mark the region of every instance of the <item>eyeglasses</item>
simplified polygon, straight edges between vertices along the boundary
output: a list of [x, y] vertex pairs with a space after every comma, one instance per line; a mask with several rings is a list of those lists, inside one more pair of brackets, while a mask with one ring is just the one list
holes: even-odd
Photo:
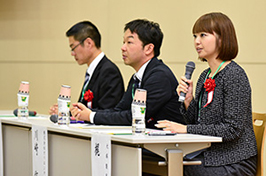
[[71, 47], [71, 52], [74, 52], [75, 49], [86, 40], [89, 36], [80, 41], [77, 45], [72, 48]]

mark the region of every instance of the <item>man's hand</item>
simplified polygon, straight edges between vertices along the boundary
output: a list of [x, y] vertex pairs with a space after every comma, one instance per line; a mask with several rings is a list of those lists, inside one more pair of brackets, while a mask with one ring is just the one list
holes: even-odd
[[58, 113], [58, 104], [54, 104], [54, 105], [50, 107], [49, 112], [50, 115], [57, 115]]
[[73, 117], [78, 121], [90, 121], [90, 114], [92, 111], [84, 105], [81, 103], [73, 103], [72, 105], [74, 106], [70, 108], [70, 109], [72, 116]]

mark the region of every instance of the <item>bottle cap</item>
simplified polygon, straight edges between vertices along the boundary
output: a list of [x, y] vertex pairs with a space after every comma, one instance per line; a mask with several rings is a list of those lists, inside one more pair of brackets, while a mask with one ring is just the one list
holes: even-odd
[[145, 103], [146, 102], [147, 92], [145, 89], [136, 89], [134, 97], [134, 100]]
[[29, 82], [23, 81], [21, 81], [19, 89], [19, 92], [24, 93], [29, 93]]
[[70, 99], [71, 93], [71, 87], [67, 85], [62, 85], [60, 90], [60, 94], [58, 94], [62, 97], [69, 97]]

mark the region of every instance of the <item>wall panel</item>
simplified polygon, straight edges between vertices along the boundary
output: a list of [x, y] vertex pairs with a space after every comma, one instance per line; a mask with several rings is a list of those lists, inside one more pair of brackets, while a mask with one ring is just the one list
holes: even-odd
[[17, 107], [16, 94], [21, 80], [30, 81], [30, 109], [36, 110], [40, 113], [47, 113], [49, 107], [56, 101], [60, 85], [65, 84], [72, 86], [72, 101], [76, 102], [80, 91], [86, 66], [78, 66], [70, 54], [68, 40], [65, 36], [65, 32], [75, 23], [82, 20], [90, 20], [97, 25], [102, 35], [102, 48], [106, 55], [118, 65], [123, 75], [126, 86], [134, 70], [128, 66], [124, 66], [121, 56], [121, 46], [123, 42], [123, 32], [124, 24], [136, 18], [146, 18], [158, 22], [164, 33], [164, 39], [160, 57], [173, 71], [178, 79], [184, 74], [185, 65], [188, 60], [196, 61], [197, 68], [192, 76], [195, 82], [202, 70], [207, 67], [206, 63], [199, 62], [193, 46], [193, 38], [191, 32], [192, 27], [197, 18], [205, 13], [213, 11], [221, 11], [228, 15], [235, 25], [239, 42], [239, 54], [236, 61], [245, 68], [252, 85], [253, 110], [259, 112], [265, 112], [264, 100], [266, 99], [263, 83], [265, 77], [266, 63], [264, 56], [264, 47], [266, 24], [263, 20], [266, 16], [266, 1], [262, 0], [249, 1], [245, 0], [229, 0], [219, 1], [205, 0], [201, 1], [191, 0], [145, 0], [137, 0], [133, 1], [123, 0], [79, 0], [75, 1], [63, 0], [54, 1], [50, 0], [45, 1], [23, 0], [11, 0], [9, 1], [1, 1], [0, 12], [0, 46], [1, 50], [0, 63], [0, 79], [1, 83], [0, 94], [2, 100], [0, 104], [0, 109], [13, 109]]

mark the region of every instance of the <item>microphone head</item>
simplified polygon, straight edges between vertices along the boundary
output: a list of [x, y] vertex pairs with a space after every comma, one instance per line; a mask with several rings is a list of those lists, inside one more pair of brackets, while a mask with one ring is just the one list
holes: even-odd
[[186, 68], [185, 75], [187, 79], [190, 79], [193, 72], [195, 68], [195, 63], [191, 61], [189, 61], [188, 63], [187, 61]]
[[191, 61], [189, 61], [188, 63], [187, 61], [186, 68], [187, 69], [191, 69], [192, 71], [192, 73], [195, 68], [195, 63]]
[[37, 114], [37, 112], [35, 111], [29, 111], [29, 116], [36, 116]]
[[188, 61], [190, 62], [187, 62], [186, 66], [187, 66], [195, 68], [195, 63], [192, 61]]
[[15, 109], [13, 112], [14, 115], [17, 116], [18, 109]]
[[57, 123], [58, 121], [58, 115], [51, 115], [50, 117], [50, 121], [54, 122], [52, 123]]

